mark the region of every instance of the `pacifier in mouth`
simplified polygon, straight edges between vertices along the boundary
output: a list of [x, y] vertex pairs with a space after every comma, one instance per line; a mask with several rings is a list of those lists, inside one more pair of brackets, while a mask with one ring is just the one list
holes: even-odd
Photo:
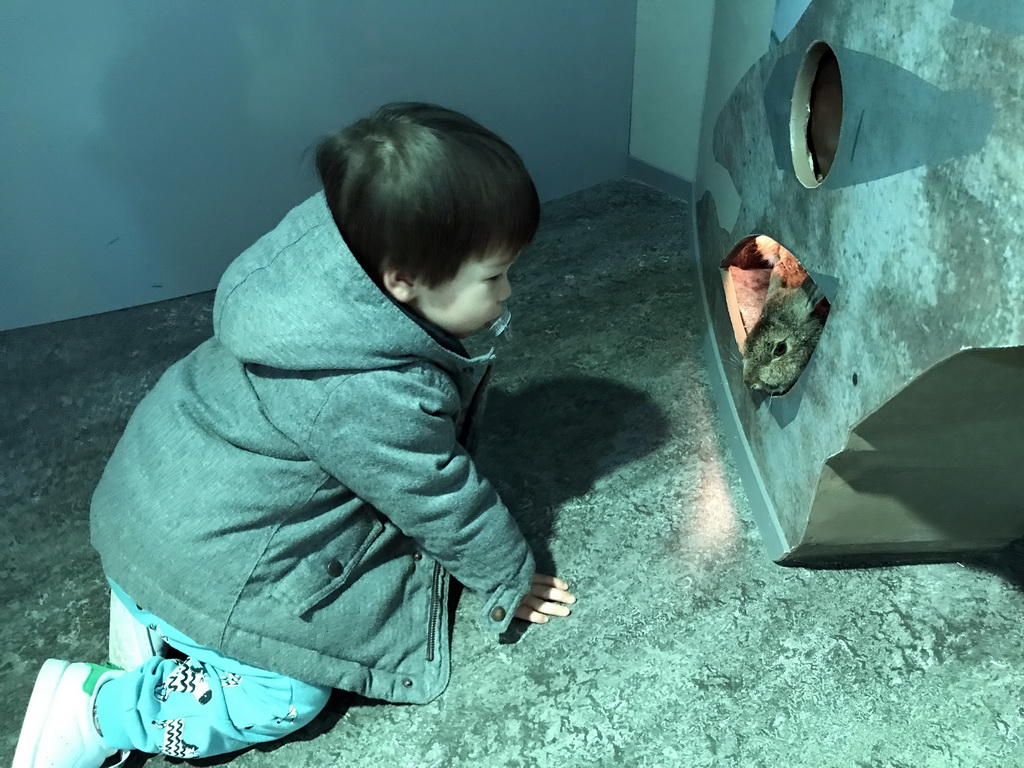
[[509, 328], [512, 314], [506, 305], [501, 316], [488, 325], [483, 327], [463, 340], [464, 347], [471, 358], [495, 353], [496, 341], [500, 338], [509, 341], [512, 334]]
[[508, 305], [503, 306], [503, 314], [489, 326], [489, 332], [493, 334], [495, 338], [499, 336], [508, 329], [511, 319], [511, 312], [507, 306]]

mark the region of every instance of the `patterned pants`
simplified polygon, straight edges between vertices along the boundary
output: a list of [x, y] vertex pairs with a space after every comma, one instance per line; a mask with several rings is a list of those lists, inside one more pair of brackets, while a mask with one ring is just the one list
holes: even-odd
[[186, 656], [186, 660], [155, 657], [103, 685], [97, 694], [96, 714], [105, 742], [112, 748], [158, 753], [179, 758], [215, 756], [241, 750], [258, 743], [279, 739], [309, 723], [324, 708], [332, 689], [306, 683], [242, 663], [196, 643], [155, 616], [139, 608], [114, 584], [113, 590], [140, 623], [156, 628], [169, 644]]

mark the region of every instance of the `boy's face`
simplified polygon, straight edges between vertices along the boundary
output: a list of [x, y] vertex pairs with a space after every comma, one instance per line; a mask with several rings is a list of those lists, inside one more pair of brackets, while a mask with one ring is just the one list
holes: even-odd
[[519, 254], [510, 256], [504, 252], [465, 262], [454, 278], [431, 289], [418, 280], [410, 280], [391, 270], [384, 272], [384, 286], [397, 300], [405, 304], [422, 317], [460, 339], [490, 325], [504, 313], [503, 304], [511, 294], [508, 270]]

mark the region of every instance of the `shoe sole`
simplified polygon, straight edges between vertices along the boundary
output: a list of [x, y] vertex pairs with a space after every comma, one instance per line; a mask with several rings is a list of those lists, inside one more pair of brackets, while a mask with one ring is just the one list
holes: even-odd
[[54, 659], [47, 659], [38, 673], [26, 712], [11, 768], [34, 768], [36, 756], [40, 745], [40, 738], [50, 711], [55, 693], [66, 670], [70, 666], [70, 662]]

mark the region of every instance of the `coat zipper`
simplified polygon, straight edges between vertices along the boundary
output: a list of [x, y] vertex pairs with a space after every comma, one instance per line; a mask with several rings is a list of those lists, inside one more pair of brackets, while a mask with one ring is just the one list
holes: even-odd
[[440, 592], [442, 568], [440, 563], [435, 562], [431, 587], [431, 604], [427, 643], [427, 660], [433, 662], [435, 655], [435, 649], [437, 637], [437, 625], [441, 611], [441, 597]]

